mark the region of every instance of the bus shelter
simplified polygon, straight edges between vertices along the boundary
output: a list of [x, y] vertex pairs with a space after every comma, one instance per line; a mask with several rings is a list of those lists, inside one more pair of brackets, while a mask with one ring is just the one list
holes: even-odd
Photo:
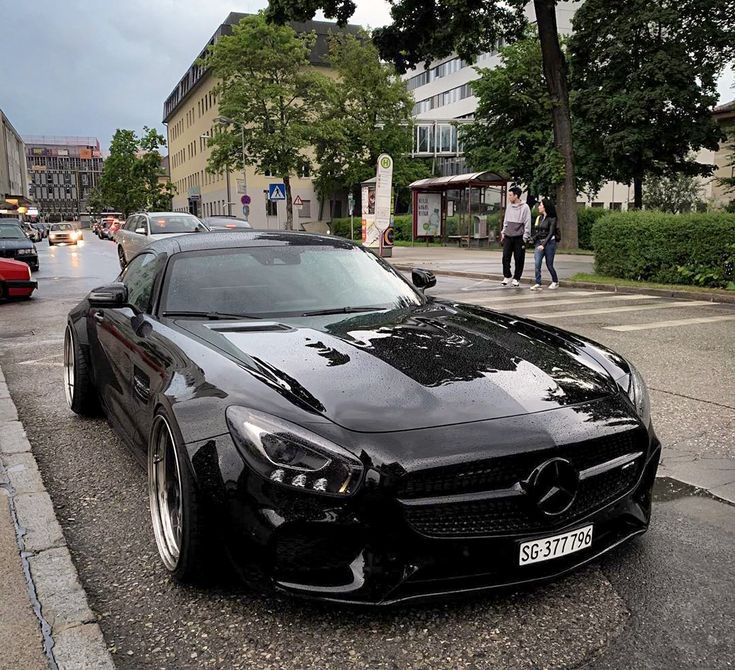
[[506, 206], [507, 187], [508, 181], [506, 177], [490, 172], [478, 172], [465, 174], [424, 179], [411, 183], [413, 209], [412, 239], [420, 241], [441, 241], [445, 243], [455, 243], [459, 246], [476, 247], [487, 246], [496, 240], [499, 234], [502, 213]]

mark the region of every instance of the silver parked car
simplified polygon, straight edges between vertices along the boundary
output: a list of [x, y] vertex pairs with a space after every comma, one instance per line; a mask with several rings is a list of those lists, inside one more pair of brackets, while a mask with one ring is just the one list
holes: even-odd
[[209, 228], [200, 220], [191, 214], [174, 212], [152, 212], [131, 215], [115, 234], [120, 265], [124, 269], [129, 261], [141, 250], [153, 241], [173, 235], [178, 235], [203, 232], [209, 232]]

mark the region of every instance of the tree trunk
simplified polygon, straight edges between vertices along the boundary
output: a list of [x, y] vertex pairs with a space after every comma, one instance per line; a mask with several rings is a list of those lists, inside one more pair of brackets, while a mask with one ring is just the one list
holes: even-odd
[[552, 118], [555, 147], [563, 158], [564, 166], [564, 180], [557, 188], [557, 213], [562, 235], [561, 248], [576, 248], [578, 244], [578, 234], [575, 175], [570, 108], [567, 81], [567, 61], [560, 48], [556, 18], [556, 0], [534, 0], [534, 4], [541, 46], [543, 66], [548, 92], [552, 101]]
[[643, 187], [643, 181], [642, 177], [638, 176], [634, 178], [634, 209], [638, 210], [642, 209]]
[[290, 179], [290, 175], [283, 175], [283, 181], [285, 186], [286, 196], [286, 230], [293, 230], [293, 202]]

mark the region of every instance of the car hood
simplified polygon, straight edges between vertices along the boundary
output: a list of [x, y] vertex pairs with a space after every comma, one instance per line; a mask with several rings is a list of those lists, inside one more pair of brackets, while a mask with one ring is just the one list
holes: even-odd
[[546, 332], [537, 325], [477, 307], [427, 306], [410, 311], [312, 318], [290, 323], [178, 321], [178, 325], [241, 363], [261, 380], [289, 398], [351, 431], [384, 432], [464, 423], [545, 411], [593, 400], [618, 392], [614, 381], [598, 362], [559, 334]]
[[14, 239], [0, 239], [0, 249], [5, 250], [13, 250], [33, 248], [33, 244], [31, 240], [27, 239], [22, 240]]

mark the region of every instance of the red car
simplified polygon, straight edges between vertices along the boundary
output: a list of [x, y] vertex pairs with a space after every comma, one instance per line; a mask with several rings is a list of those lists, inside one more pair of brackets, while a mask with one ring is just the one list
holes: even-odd
[[38, 285], [37, 281], [31, 279], [31, 271], [29, 266], [24, 262], [8, 259], [0, 258], [0, 300], [11, 298], [29, 298]]

